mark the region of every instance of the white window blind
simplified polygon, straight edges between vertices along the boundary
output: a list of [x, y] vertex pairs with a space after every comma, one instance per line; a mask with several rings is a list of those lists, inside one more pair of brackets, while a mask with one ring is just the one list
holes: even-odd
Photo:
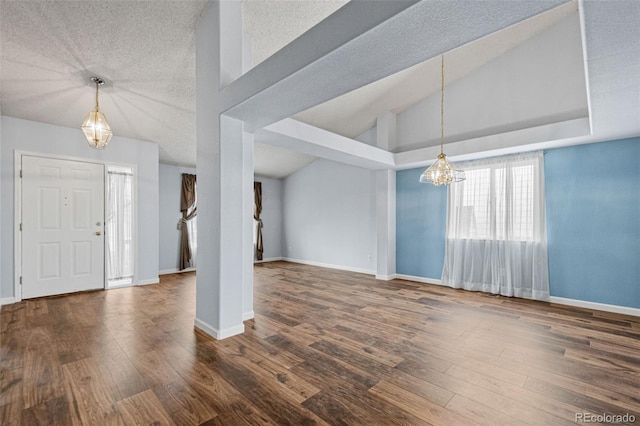
[[539, 152], [476, 161], [459, 164], [466, 174], [466, 180], [449, 186], [445, 262], [442, 279], [444, 283], [453, 287], [513, 296], [547, 300], [549, 296], [544, 195], [544, 177], [543, 154]]

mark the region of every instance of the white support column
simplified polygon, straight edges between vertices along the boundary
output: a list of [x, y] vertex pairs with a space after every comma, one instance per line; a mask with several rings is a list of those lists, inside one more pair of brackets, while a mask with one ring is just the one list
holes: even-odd
[[393, 279], [396, 273], [396, 174], [395, 170], [384, 170], [376, 172], [376, 203], [377, 207], [376, 211], [377, 225], [377, 258], [376, 279], [387, 280]]
[[[254, 179], [254, 133], [244, 132], [243, 137], [243, 171], [244, 169], [243, 195], [244, 224], [243, 233], [243, 312], [242, 316], [244, 321], [254, 318], [253, 303], [253, 283], [255, 248], [253, 244], [254, 224], [253, 213], [254, 215], [254, 191], [253, 187]], [[242, 44], [242, 70], [243, 74], [250, 70], [252, 66], [252, 49], [250, 37], [243, 37]]]
[[[377, 232], [376, 279], [388, 280], [393, 279], [396, 273], [396, 170], [382, 170], [376, 172], [376, 212]], [[389, 151], [393, 151], [396, 145], [396, 115], [391, 112], [387, 112], [377, 118], [377, 147]]]
[[243, 135], [243, 244], [243, 254], [242, 258], [243, 264], [243, 310], [242, 317], [243, 321], [254, 318], [253, 303], [253, 277], [254, 257], [253, 232], [254, 224], [253, 220], [254, 206], [254, 192], [253, 188], [254, 176], [254, 137], [252, 133], [244, 132]]
[[196, 110], [198, 197], [198, 268], [196, 298], [196, 327], [218, 339], [242, 333], [244, 329], [243, 316], [245, 307], [244, 292], [252, 289], [252, 281], [247, 281], [247, 223], [249, 219], [246, 215], [249, 183], [246, 177], [253, 174], [252, 138], [245, 135], [242, 121], [221, 115], [220, 88], [242, 74], [242, 26], [241, 3], [236, 1], [225, 2], [212, 2], [199, 23], [196, 34]]

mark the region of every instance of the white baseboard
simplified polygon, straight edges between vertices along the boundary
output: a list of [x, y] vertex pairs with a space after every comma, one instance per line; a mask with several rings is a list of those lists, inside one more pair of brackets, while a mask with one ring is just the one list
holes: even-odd
[[251, 310], [251, 311], [243, 313], [242, 317], [243, 321], [245, 321], [250, 320], [254, 318], [255, 314], [253, 310]]
[[615, 313], [634, 316], [640, 316], [640, 309], [636, 308], [592, 302], [566, 298], [551, 296], [549, 301], [552, 303], [583, 308]]
[[136, 284], [138, 286], [157, 284], [160, 282], [159, 278], [154, 278], [156, 279], [138, 280]]
[[397, 278], [397, 276], [396, 274], [392, 274], [387, 276], [379, 275], [375, 275], [375, 279], [378, 280], [389, 281]]
[[241, 324], [236, 326], [221, 330], [219, 330], [205, 322], [200, 320], [196, 318], [194, 322], [194, 326], [203, 332], [211, 336], [217, 340], [219, 340], [236, 335], [244, 333], [245, 329], [244, 324]]
[[283, 259], [283, 257], [274, 257], [272, 258], [268, 258], [261, 260], [254, 260], [254, 264], [264, 263], [269, 262], [278, 261], [282, 261]]
[[344, 266], [340, 265], [328, 264], [319, 262], [283, 257], [282, 260], [289, 262], [302, 264], [321, 267], [346, 271], [366, 274], [371, 275], [375, 275], [375, 271], [361, 268], [357, 268]]
[[196, 268], [188, 268], [181, 270], [180, 270], [176, 268], [174, 269], [159, 270], [158, 275], [174, 274], [179, 273], [191, 272], [196, 271]]
[[5, 305], [16, 303], [16, 301], [15, 297], [8, 297], [6, 298], [0, 298], [0, 306]]
[[423, 283], [443, 286], [443, 285], [440, 279], [436, 279], [417, 276], [408, 275], [402, 274], [395, 274], [394, 278], [410, 281], [420, 282]]
[[114, 285], [105, 287], [105, 290], [110, 290], [114, 289], [125, 288], [134, 286], [135, 285], [131, 283], [127, 283], [127, 284]]

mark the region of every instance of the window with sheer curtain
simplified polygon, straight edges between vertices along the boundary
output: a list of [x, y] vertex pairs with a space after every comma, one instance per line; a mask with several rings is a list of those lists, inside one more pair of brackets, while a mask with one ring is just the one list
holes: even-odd
[[452, 287], [518, 297], [548, 300], [549, 290], [544, 191], [544, 177], [543, 152], [531, 153], [476, 161], [460, 164], [466, 174], [466, 181], [449, 185], [445, 261], [442, 278], [443, 283]]
[[107, 275], [108, 287], [113, 287], [132, 284], [134, 275], [134, 234], [133, 230], [134, 216], [134, 204], [133, 169], [125, 167], [107, 166], [107, 198], [105, 230], [105, 238], [107, 257]]
[[[196, 192], [194, 204], [191, 208], [189, 208], [187, 213], [188, 217], [191, 217], [186, 223], [188, 235], [189, 248], [191, 253], [190, 266], [192, 268], [197, 268], [197, 223], [198, 219], [196, 214], [196, 216], [192, 215], [196, 208], [197, 202], [197, 190]], [[197, 183], [196, 186], [197, 189]]]

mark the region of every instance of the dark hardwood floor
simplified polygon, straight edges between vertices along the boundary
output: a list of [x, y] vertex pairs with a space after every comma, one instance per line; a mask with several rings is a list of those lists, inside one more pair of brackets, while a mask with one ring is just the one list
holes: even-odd
[[71, 424], [99, 425], [122, 424], [204, 424], [217, 425], [256, 424], [301, 425], [313, 424], [422, 425], [560, 425], [575, 424], [577, 413], [621, 415], [630, 413], [640, 425], [640, 318], [576, 309], [404, 281], [382, 282], [365, 275], [275, 261], [255, 267], [255, 319], [246, 322], [246, 334], [218, 341], [194, 331], [195, 274], [162, 276], [161, 284], [24, 301], [0, 308], [0, 425]]

